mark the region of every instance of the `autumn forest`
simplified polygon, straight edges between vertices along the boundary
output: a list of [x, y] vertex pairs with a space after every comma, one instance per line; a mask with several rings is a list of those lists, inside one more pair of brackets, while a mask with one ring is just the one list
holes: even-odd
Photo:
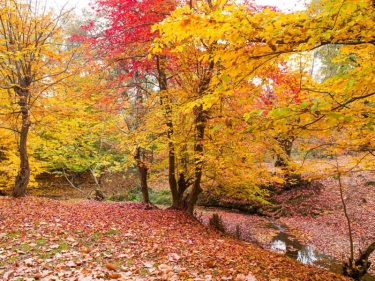
[[[90, 8], [81, 13], [66, 6], [57, 11], [40, 0], [0, 0], [0, 195], [0, 275], [6, 280], [281, 280], [374, 280], [375, 244], [375, 9], [374, 0], [311, 0], [302, 11], [286, 11], [249, 0], [93, 0]], [[282, 255], [309, 246], [338, 264], [338, 271], [314, 262], [296, 261]], [[288, 244], [281, 254], [272, 252], [272, 241], [281, 234], [293, 237], [299, 244]]]

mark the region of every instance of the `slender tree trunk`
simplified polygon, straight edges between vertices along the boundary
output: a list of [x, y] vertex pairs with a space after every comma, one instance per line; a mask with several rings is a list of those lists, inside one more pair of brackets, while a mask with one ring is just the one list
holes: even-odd
[[157, 56], [157, 63], [158, 75], [160, 91], [161, 103], [164, 107], [164, 115], [167, 128], [168, 148], [168, 176], [169, 186], [171, 191], [172, 197], [172, 204], [171, 208], [176, 209], [181, 209], [181, 201], [179, 197], [176, 176], [176, 166], [175, 147], [173, 142], [174, 128], [173, 130], [172, 109], [168, 96], [167, 80], [166, 71], [166, 56]]
[[352, 266], [352, 262], [354, 258], [354, 246], [352, 232], [351, 222], [348, 214], [347, 209], [346, 203], [344, 199], [343, 188], [341, 177], [341, 175], [342, 174], [338, 173], [338, 179], [339, 185], [340, 197], [342, 204], [345, 217], [347, 222], [348, 228], [348, 233], [350, 245], [350, 259], [349, 257], [350, 262], [350, 266]]
[[173, 136], [174, 132], [173, 129], [172, 114], [172, 110], [170, 106], [167, 106], [166, 109], [167, 124], [168, 150], [168, 176], [169, 186], [171, 191], [172, 197], [172, 205], [171, 207], [175, 209], [180, 209], [181, 207], [180, 203], [181, 203], [178, 192], [178, 188], [176, 178], [176, 166], [175, 147], [173, 141]]
[[[204, 145], [204, 136], [207, 120], [207, 113], [204, 109], [202, 104], [198, 105], [193, 108], [195, 118], [194, 121], [195, 132], [194, 151], [194, 180], [192, 189], [187, 202], [188, 206], [187, 212], [192, 216], [194, 212], [194, 207], [197, 201], [199, 195], [202, 191], [201, 184], [203, 165]], [[214, 68], [215, 64], [212, 58], [207, 69], [200, 81], [198, 91], [198, 97], [201, 97], [206, 94], [209, 94], [209, 89]], [[212, 44], [213, 48], [215, 48], [215, 44]]]
[[138, 168], [140, 175], [141, 185], [141, 189], [143, 200], [144, 203], [148, 204], [150, 203], [148, 189], [147, 177], [148, 169], [146, 166], [138, 166]]
[[22, 197], [27, 195], [27, 187], [29, 182], [30, 174], [30, 169], [28, 157], [27, 146], [27, 139], [29, 130], [31, 123], [30, 121], [29, 110], [27, 106], [27, 99], [29, 95], [28, 90], [18, 90], [17, 93], [20, 97], [18, 103], [20, 106], [22, 117], [20, 135], [19, 149], [20, 161], [20, 169], [17, 176], [16, 175], [15, 183], [14, 187], [12, 191], [12, 196], [17, 198], [18, 197]]

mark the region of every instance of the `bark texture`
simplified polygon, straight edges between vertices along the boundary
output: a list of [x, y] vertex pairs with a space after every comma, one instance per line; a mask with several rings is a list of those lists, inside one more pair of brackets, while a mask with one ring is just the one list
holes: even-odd
[[29, 129], [31, 125], [30, 119], [30, 115], [28, 106], [27, 101], [30, 95], [28, 88], [31, 82], [24, 78], [22, 85], [23, 87], [16, 88], [15, 91], [19, 98], [18, 105], [19, 103], [21, 114], [21, 123], [20, 138], [18, 150], [19, 150], [20, 164], [19, 171], [16, 177], [14, 187], [12, 191], [12, 196], [17, 198], [18, 197], [23, 197], [27, 195], [27, 187], [29, 182], [30, 176], [30, 169], [27, 148], [27, 141]]

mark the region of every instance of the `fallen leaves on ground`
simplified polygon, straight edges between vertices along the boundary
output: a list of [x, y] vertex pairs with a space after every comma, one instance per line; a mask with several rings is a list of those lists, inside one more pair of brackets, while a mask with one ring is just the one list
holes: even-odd
[[263, 250], [249, 243], [230, 238], [202, 225], [181, 212], [169, 210], [144, 210], [144, 205], [137, 203], [108, 203], [92, 201], [69, 202], [33, 197], [14, 199], [5, 197], [0, 199], [0, 275], [5, 280], [36, 280], [203, 280], [285, 281], [298, 280], [348, 280], [343, 277], [329, 273], [324, 270], [305, 265], [280, 255]]
[[[304, 216], [295, 212], [293, 216], [283, 217], [277, 221], [286, 224], [291, 228], [305, 233], [309, 239], [301, 239], [303, 243], [313, 245], [318, 250], [335, 258], [340, 261], [347, 260], [350, 254], [348, 227], [341, 202], [338, 183], [331, 178], [320, 181], [321, 185], [320, 191], [313, 196], [305, 197], [303, 202], [312, 209], [319, 210], [314, 214], [310, 213]], [[364, 172], [343, 179], [344, 197], [352, 226], [355, 251], [356, 256], [361, 248], [362, 251], [371, 243], [375, 241], [375, 189], [373, 185], [367, 185], [375, 180], [369, 172]], [[308, 188], [297, 190], [284, 193], [279, 199], [284, 202], [294, 202], [290, 200], [308, 192]], [[369, 257], [372, 264], [370, 271], [375, 273], [375, 252]]]
[[[350, 254], [348, 228], [342, 205], [337, 181], [331, 178], [322, 180], [314, 185], [286, 191], [270, 198], [278, 203], [273, 206], [279, 211], [283, 211], [285, 216], [279, 218], [275, 221], [288, 227], [287, 231], [298, 239], [302, 244], [311, 246], [316, 250], [334, 258], [339, 262], [346, 261]], [[343, 178], [345, 200], [352, 225], [355, 251], [357, 256], [359, 249], [363, 250], [375, 240], [375, 180], [369, 171]], [[237, 213], [215, 208], [200, 208], [200, 216], [203, 223], [208, 224], [209, 217], [214, 213], [219, 214], [223, 220], [228, 232], [235, 236], [237, 224], [240, 228], [242, 239], [258, 244], [269, 249], [274, 236], [280, 231], [270, 228], [270, 221], [265, 217]], [[369, 257], [372, 264], [370, 272], [375, 273], [375, 252]]]

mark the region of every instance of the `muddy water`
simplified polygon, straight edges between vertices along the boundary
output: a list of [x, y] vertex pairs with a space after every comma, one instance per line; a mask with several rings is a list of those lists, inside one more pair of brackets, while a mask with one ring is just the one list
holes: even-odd
[[[313, 265], [319, 267], [324, 268], [332, 272], [342, 274], [342, 268], [341, 263], [330, 257], [320, 252], [316, 251], [310, 246], [306, 246], [299, 243], [295, 236], [287, 234], [287, 227], [283, 225], [277, 224], [275, 222], [271, 221], [268, 227], [274, 229], [278, 230], [278, 234], [274, 237], [270, 247], [271, 250], [277, 252], [284, 253], [285, 255], [300, 261], [305, 264]], [[375, 276], [374, 276], [368, 274], [361, 280], [366, 281], [375, 281]]]

